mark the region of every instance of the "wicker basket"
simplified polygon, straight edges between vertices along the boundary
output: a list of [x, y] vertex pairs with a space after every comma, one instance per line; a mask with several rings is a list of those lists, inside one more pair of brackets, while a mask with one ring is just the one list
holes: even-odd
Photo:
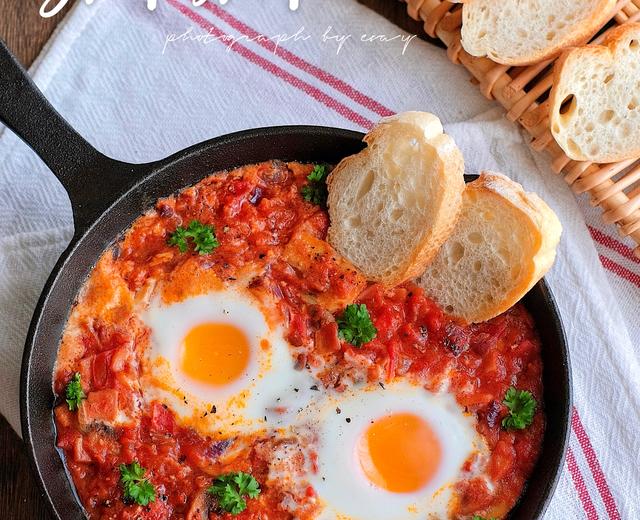
[[[406, 2], [408, 14], [413, 18], [424, 23], [424, 29], [429, 36], [438, 38], [446, 45], [449, 58], [455, 63], [460, 63], [470, 72], [481, 91], [486, 97], [497, 100], [507, 111], [507, 118], [521, 125], [532, 136], [531, 147], [537, 151], [546, 151], [551, 157], [553, 170], [562, 176], [577, 194], [588, 193], [591, 197], [592, 204], [603, 209], [602, 219], [607, 223], [616, 225], [621, 235], [631, 237], [639, 246], [633, 251], [640, 258], [640, 158], [609, 164], [574, 161], [568, 158], [554, 140], [549, 127], [549, 107], [547, 97], [552, 86], [554, 58], [530, 66], [514, 67], [498, 64], [487, 58], [474, 57], [465, 52], [461, 44], [462, 5], [443, 0], [400, 0]], [[640, 20], [640, 0], [624, 0], [618, 2], [613, 17], [594, 38], [593, 43], [600, 42], [607, 30], [617, 25]]]

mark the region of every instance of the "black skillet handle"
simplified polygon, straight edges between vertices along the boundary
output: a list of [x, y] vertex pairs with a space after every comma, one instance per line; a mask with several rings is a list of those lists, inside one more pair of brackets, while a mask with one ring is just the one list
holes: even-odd
[[0, 120], [30, 146], [52, 171], [63, 185], [70, 198], [73, 210], [76, 238], [85, 232], [95, 219], [107, 209], [116, 198], [134, 183], [143, 166], [124, 163], [108, 158], [94, 148], [70, 126], [68, 122], [56, 111], [39, 90], [23, 67], [11, 53], [4, 42], [0, 39]]

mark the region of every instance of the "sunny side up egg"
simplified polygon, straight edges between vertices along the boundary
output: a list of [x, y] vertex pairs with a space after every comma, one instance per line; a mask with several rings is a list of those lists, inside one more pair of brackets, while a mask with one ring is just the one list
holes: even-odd
[[453, 491], [453, 486], [460, 478], [462, 465], [473, 455], [480, 455], [487, 450], [486, 445], [475, 429], [475, 419], [469, 414], [465, 414], [450, 394], [433, 394], [421, 387], [405, 382], [397, 382], [384, 387], [354, 388], [342, 394], [332, 395], [325, 399], [321, 409], [313, 411], [311, 420], [318, 420], [318, 472], [309, 478], [324, 508], [319, 519], [396, 520], [418, 518], [447, 518]]
[[176, 414], [180, 422], [214, 438], [278, 431], [289, 437], [298, 435], [304, 450], [317, 456], [316, 468], [304, 477], [312, 485], [322, 509], [319, 519], [396, 520], [419, 518], [448, 518], [454, 483], [460, 479], [462, 466], [471, 456], [486, 453], [486, 445], [475, 429], [475, 419], [461, 409], [452, 395], [445, 393], [433, 394], [418, 385], [403, 380], [383, 386], [354, 386], [344, 392], [318, 391], [318, 382], [309, 371], [295, 369], [289, 346], [279, 327], [269, 326], [259, 303], [249, 294], [235, 288], [225, 288], [170, 304], [154, 300], [141, 316], [151, 332], [149, 349], [143, 360], [142, 384], [145, 400], [165, 402]]
[[255, 298], [236, 289], [222, 289], [167, 305], [155, 299], [141, 316], [151, 332], [150, 348], [144, 358], [142, 384], [146, 401], [157, 400], [168, 405], [177, 415], [180, 421], [207, 435], [227, 437], [238, 434], [256, 433], [271, 427], [270, 420], [282, 420], [278, 411], [283, 405], [281, 396], [290, 396], [294, 390], [307, 382], [309, 375], [294, 369], [294, 362], [280, 328], [270, 328]]

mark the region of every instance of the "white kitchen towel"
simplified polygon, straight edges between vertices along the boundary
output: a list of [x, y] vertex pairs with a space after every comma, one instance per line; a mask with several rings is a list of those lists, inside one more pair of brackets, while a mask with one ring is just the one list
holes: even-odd
[[[239, 129], [285, 124], [316, 124], [366, 130], [382, 116], [405, 110], [425, 110], [437, 113], [464, 152], [468, 173], [490, 168], [502, 171], [543, 196], [558, 214], [565, 228], [556, 264], [548, 277], [566, 325], [572, 357], [575, 397], [570, 448], [558, 489], [545, 518], [563, 520], [578, 518], [640, 519], [640, 471], [636, 462], [640, 447], [640, 364], [636, 347], [640, 342], [640, 263], [612, 228], [603, 225], [586, 201], [577, 201], [562, 180], [551, 172], [548, 162], [530, 151], [523, 136], [503, 116], [502, 110], [480, 96], [462, 68], [449, 64], [443, 51], [408, 35], [354, 0], [301, 0], [299, 10], [290, 12], [287, 0], [231, 0], [223, 6], [212, 0], [197, 9], [189, 0], [160, 0], [156, 12], [148, 12], [144, 0], [100, 0], [91, 5], [77, 4], [31, 70], [35, 80], [62, 115], [100, 150], [123, 161], [142, 162], [157, 159], [200, 141]], [[1, 412], [19, 432], [18, 381], [23, 344], [33, 308], [48, 273], [72, 236], [72, 220], [67, 195], [54, 177], [29, 148], [6, 128], [0, 135], [0, 365]]]

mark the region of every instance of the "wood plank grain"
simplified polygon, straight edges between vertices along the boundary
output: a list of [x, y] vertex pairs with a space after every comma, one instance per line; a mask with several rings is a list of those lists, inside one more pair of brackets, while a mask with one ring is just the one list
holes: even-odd
[[55, 17], [45, 19], [39, 16], [39, 10], [43, 0], [0, 0], [0, 37], [4, 40], [15, 55], [27, 66], [31, 64], [64, 16], [72, 6], [71, 2]]
[[409, 17], [407, 13], [407, 7], [405, 2], [397, 0], [356, 0], [361, 4], [373, 10], [402, 29], [411, 34], [415, 34], [422, 39], [440, 47], [445, 47], [439, 39], [431, 38], [424, 32], [423, 24]]
[[[0, 518], [15, 520], [49, 520], [53, 518], [46, 500], [40, 489], [32, 470], [24, 445], [4, 418], [0, 417]], [[57, 26], [71, 7], [71, 3], [56, 17], [44, 19], [38, 15], [42, 0], [0, 0], [0, 36], [23, 64], [28, 67], [37, 56]]]
[[15, 520], [49, 520], [53, 518], [50, 512], [49, 507], [44, 496], [41, 492], [34, 475], [23, 443], [11, 428], [4, 418], [0, 417], [0, 518]]

